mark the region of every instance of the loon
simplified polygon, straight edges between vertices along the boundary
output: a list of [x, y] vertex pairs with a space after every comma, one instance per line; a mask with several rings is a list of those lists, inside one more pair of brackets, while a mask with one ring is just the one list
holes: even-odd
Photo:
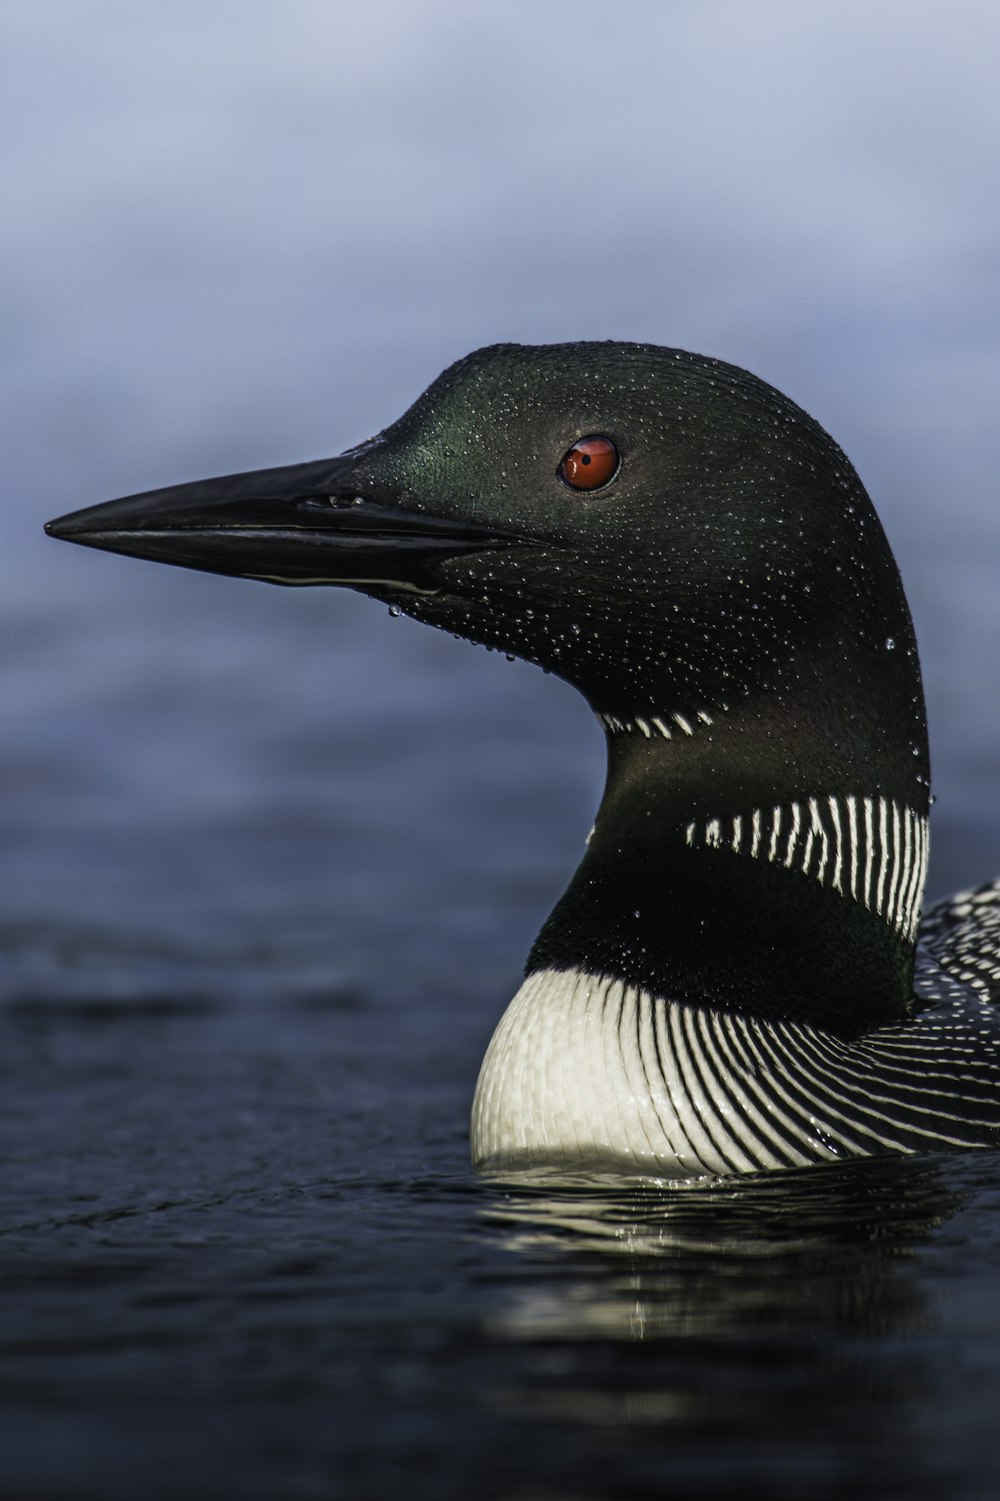
[[47, 525], [50, 535], [125, 554], [286, 585], [337, 584], [360, 591], [412, 617], [553, 671], [582, 692], [607, 734], [608, 779], [583, 860], [531, 950], [524, 982], [499, 1024], [482, 1065], [471, 1116], [472, 1161], [482, 1171], [599, 1169], [674, 1180], [788, 1168], [848, 1157], [1000, 1145], [1000, 882], [942, 903], [920, 918], [928, 852], [929, 757], [915, 635], [896, 564], [871, 502], [847, 456], [811, 417], [776, 390], [737, 366], [678, 350], [616, 341], [541, 346], [501, 344], [476, 351], [448, 368], [397, 422], [339, 457], [165, 488], [79, 510]]

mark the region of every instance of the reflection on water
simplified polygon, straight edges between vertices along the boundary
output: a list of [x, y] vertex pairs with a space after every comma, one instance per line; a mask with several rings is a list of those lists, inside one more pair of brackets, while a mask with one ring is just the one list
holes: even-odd
[[675, 1186], [649, 1180], [603, 1177], [554, 1180], [529, 1176], [498, 1191], [484, 1218], [503, 1228], [509, 1250], [572, 1260], [577, 1276], [555, 1278], [516, 1297], [501, 1317], [501, 1327], [513, 1336], [646, 1340], [727, 1330], [732, 1334], [770, 1328], [877, 1332], [910, 1331], [922, 1325], [920, 1302], [898, 1271], [905, 1254], [960, 1207], [963, 1197], [945, 1184], [937, 1158], [891, 1158]]
[[946, 1483], [942, 1461], [921, 1432], [916, 1415], [933, 1396], [938, 1375], [925, 1353], [938, 1335], [936, 1302], [920, 1267], [920, 1252], [965, 1204], [964, 1190], [950, 1186], [946, 1158], [873, 1160], [677, 1187], [648, 1180], [523, 1178], [495, 1185], [484, 1217], [512, 1257], [505, 1302], [488, 1321], [489, 1338], [521, 1350], [520, 1377], [498, 1395], [502, 1409], [526, 1424], [565, 1424], [599, 1472], [611, 1446], [630, 1455], [622, 1474], [636, 1477], [655, 1452], [702, 1495], [701, 1485], [741, 1488], [755, 1479], [772, 1495], [799, 1494], [807, 1472], [809, 1494], [840, 1494], [839, 1484], [863, 1484], [863, 1494], [919, 1495]]
[[613, 1174], [567, 1174], [541, 1170], [492, 1180], [498, 1196], [485, 1213], [490, 1222], [520, 1227], [519, 1245], [556, 1246], [664, 1257], [683, 1251], [731, 1253], [741, 1258], [827, 1246], [893, 1240], [902, 1233], [914, 1238], [939, 1223], [958, 1206], [961, 1197], [945, 1186], [940, 1168], [950, 1160], [941, 1156], [886, 1157], [734, 1177], [678, 1181]]

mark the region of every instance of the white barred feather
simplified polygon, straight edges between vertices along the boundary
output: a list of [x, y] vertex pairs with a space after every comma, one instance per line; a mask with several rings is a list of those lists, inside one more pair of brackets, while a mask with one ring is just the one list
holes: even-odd
[[[687, 846], [703, 846], [766, 861], [801, 873], [840, 894], [860, 901], [911, 941], [915, 937], [920, 918], [928, 859], [928, 826], [926, 818], [909, 808], [884, 798], [830, 795], [743, 814], [692, 821], [685, 828]], [[743, 837], [746, 826], [754, 831], [750, 842]]]
[[940, 1003], [913, 1021], [886, 1026], [850, 1042], [811, 1026], [761, 1019], [673, 1002], [621, 981], [575, 971], [541, 970], [528, 977], [500, 1022], [482, 1066], [472, 1113], [472, 1151], [477, 1167], [499, 1172], [541, 1165], [572, 1168], [614, 1167], [617, 1171], [680, 1178], [790, 1167], [853, 1156], [984, 1146], [1000, 1138], [1000, 1034], [992, 1017], [971, 1013], [928, 955], [927, 989]]

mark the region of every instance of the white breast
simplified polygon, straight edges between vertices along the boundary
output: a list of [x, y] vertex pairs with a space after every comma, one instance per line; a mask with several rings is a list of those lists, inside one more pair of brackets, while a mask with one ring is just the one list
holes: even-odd
[[943, 1040], [940, 1022], [887, 1027], [851, 1043], [795, 1023], [773, 1023], [664, 1000], [636, 987], [574, 971], [543, 970], [528, 977], [500, 1022], [484, 1059], [473, 1105], [471, 1135], [474, 1165], [489, 1171], [545, 1167], [576, 1169], [613, 1167], [616, 1171], [677, 1178], [790, 1167], [851, 1156], [979, 1144], [997, 1123], [984, 1107], [980, 1085], [969, 1073], [934, 1077]]
[[[492, 1170], [561, 1164], [578, 1168], [605, 1166], [655, 1176], [686, 1177], [789, 1165], [788, 1155], [762, 1147], [759, 1131], [753, 1133], [756, 1152], [749, 1152], [744, 1142], [747, 1119], [763, 1118], [762, 1102], [747, 1100], [746, 1118], [733, 1119], [732, 1100], [713, 1093], [720, 1064], [706, 1071], [707, 1042], [700, 1025], [705, 1015], [693, 1008], [655, 1000], [645, 991], [583, 973], [544, 970], [529, 977], [512, 1001], [492, 1039], [480, 1073], [472, 1113], [472, 1155], [477, 1167]], [[726, 1074], [747, 1072], [747, 1060], [734, 1062], [731, 1044]], [[815, 1148], [798, 1161], [815, 1160]]]

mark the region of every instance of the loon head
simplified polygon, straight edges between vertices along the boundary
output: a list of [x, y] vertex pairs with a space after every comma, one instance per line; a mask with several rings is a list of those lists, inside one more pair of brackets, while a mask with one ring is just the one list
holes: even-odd
[[338, 458], [171, 487], [88, 508], [49, 524], [50, 534], [113, 551], [284, 584], [339, 584], [360, 590], [430, 624], [536, 663], [576, 685], [599, 716], [608, 735], [608, 782], [583, 863], [538, 938], [528, 966], [609, 976], [685, 1002], [771, 1019], [811, 1023], [850, 1037], [907, 1011], [926, 856], [928, 761], [924, 708], [913, 629], [896, 566], [872, 505], [847, 458], [818, 424], [779, 392], [744, 371], [713, 359], [654, 346], [604, 342], [485, 348], [449, 367], [393, 426]]

